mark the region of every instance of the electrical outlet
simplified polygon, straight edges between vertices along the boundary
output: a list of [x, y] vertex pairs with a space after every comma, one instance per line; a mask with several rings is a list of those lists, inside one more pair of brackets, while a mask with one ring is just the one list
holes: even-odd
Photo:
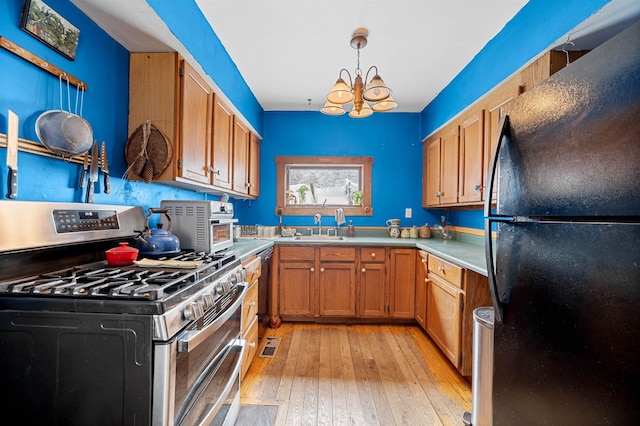
[[412, 209], [410, 208], [406, 208], [405, 211], [405, 218], [411, 218], [412, 216]]

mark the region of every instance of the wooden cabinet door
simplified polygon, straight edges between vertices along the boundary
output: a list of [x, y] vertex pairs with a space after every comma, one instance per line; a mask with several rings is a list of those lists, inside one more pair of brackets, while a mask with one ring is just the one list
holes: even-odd
[[424, 190], [423, 197], [423, 201], [426, 207], [433, 206], [437, 206], [440, 204], [441, 184], [441, 171], [440, 167], [441, 163], [441, 137], [437, 137], [432, 140], [427, 141], [423, 147], [424, 153], [424, 157], [423, 161], [425, 170], [424, 169], [423, 186]]
[[415, 273], [416, 253], [416, 249], [391, 249], [389, 282], [389, 316], [392, 318], [414, 318], [415, 310]]
[[386, 270], [385, 263], [375, 262], [367, 262], [360, 265], [358, 309], [358, 316], [362, 317], [383, 318], [387, 316], [386, 311], [386, 302], [387, 298], [385, 289], [386, 277]]
[[427, 332], [438, 345], [443, 352], [457, 369], [460, 365], [461, 329], [461, 311], [462, 291], [458, 288], [451, 285], [434, 274], [428, 273], [427, 300]]
[[253, 133], [251, 132], [249, 142], [249, 181], [249, 195], [253, 197], [258, 197], [260, 194], [260, 139]]
[[220, 188], [227, 189], [232, 189], [232, 169], [233, 153], [232, 149], [233, 135], [233, 113], [218, 96], [215, 95], [213, 109], [213, 157], [211, 173], [213, 173], [212, 184]]
[[210, 180], [208, 168], [210, 161], [211, 137], [211, 123], [210, 119], [212, 110], [213, 94], [212, 90], [187, 62], [183, 60], [182, 65], [183, 71], [181, 79], [181, 111], [180, 130], [181, 150], [180, 154], [181, 162], [180, 176], [200, 183], [209, 184]]
[[464, 120], [460, 128], [459, 155], [459, 189], [458, 200], [460, 203], [473, 202], [478, 202], [482, 200], [483, 182], [484, 121], [484, 109], [476, 112], [470, 117]]
[[427, 296], [427, 256], [428, 256], [427, 252], [421, 250], [416, 258], [416, 270], [415, 293], [415, 319], [426, 331]]
[[307, 317], [314, 316], [316, 312], [315, 305], [315, 268], [313, 262], [280, 262], [278, 282], [279, 286], [279, 311], [280, 315]]
[[249, 130], [234, 115], [233, 157], [233, 164], [232, 169], [233, 181], [233, 190], [240, 193], [248, 194], [248, 189], [249, 181], [248, 176], [249, 154]]
[[[519, 86], [505, 91], [504, 90], [492, 95], [486, 108], [485, 125], [485, 159], [483, 172], [485, 185], [488, 185], [488, 174], [490, 170], [491, 163], [495, 155], [502, 122], [509, 105], [518, 95], [519, 91]], [[494, 183], [494, 188], [492, 192], [492, 200], [496, 201], [496, 186]]]
[[443, 134], [441, 146], [441, 170], [440, 185], [441, 191], [440, 200], [440, 204], [454, 204], [458, 202], [458, 177], [459, 155], [459, 137], [458, 126], [453, 126]]
[[354, 317], [356, 314], [356, 281], [355, 268], [353, 263], [328, 262], [320, 264], [319, 277], [320, 294], [319, 301], [319, 316], [342, 317]]

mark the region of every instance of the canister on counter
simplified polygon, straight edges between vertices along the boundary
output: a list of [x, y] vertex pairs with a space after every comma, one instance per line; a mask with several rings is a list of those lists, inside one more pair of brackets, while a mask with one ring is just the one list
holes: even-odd
[[421, 238], [426, 239], [431, 238], [431, 233], [430, 228], [428, 224], [423, 225], [425, 226], [420, 227], [419, 232], [420, 239]]

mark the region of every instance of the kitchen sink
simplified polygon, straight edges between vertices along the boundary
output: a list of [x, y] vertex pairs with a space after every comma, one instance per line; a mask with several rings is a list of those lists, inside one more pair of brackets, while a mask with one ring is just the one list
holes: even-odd
[[314, 241], [328, 241], [345, 240], [346, 238], [342, 236], [338, 236], [318, 235], [301, 235], [303, 236], [298, 236], [294, 237], [295, 240]]

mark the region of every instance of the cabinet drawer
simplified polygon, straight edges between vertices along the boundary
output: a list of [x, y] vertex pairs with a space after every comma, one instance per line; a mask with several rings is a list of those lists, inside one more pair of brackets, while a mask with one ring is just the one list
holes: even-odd
[[356, 247], [344, 247], [320, 247], [320, 261], [349, 261], [354, 262], [356, 258]]
[[245, 352], [243, 358], [241, 370], [241, 377], [243, 378], [247, 371], [257, 352], [258, 346], [258, 318], [256, 315], [248, 328], [243, 335], [243, 338], [246, 342]]
[[444, 279], [451, 284], [459, 288], [462, 288], [462, 283], [463, 269], [458, 266], [433, 255], [428, 255], [428, 271]]
[[361, 262], [385, 262], [385, 248], [381, 247], [360, 247], [360, 258]]
[[282, 261], [298, 261], [302, 260], [307, 261], [314, 261], [315, 257], [314, 251], [314, 247], [296, 246], [281, 246], [279, 249], [279, 259]]
[[253, 317], [257, 315], [258, 305], [258, 287], [257, 283], [251, 286], [250, 286], [243, 302], [242, 311], [242, 330], [246, 330], [248, 324], [252, 321]]
[[244, 261], [243, 264], [246, 274], [246, 283], [251, 284], [260, 277], [261, 273], [261, 258], [257, 257], [253, 257]]

